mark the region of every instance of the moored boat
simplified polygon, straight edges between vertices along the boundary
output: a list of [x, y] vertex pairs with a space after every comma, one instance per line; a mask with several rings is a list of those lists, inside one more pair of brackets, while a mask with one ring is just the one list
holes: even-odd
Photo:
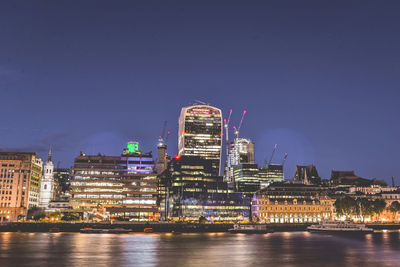
[[82, 228], [81, 230], [80, 228], [80, 233], [103, 233], [105, 229], [100, 229], [86, 228]]
[[273, 230], [268, 228], [266, 224], [235, 224], [232, 229], [228, 229], [229, 232], [234, 233], [272, 233], [273, 231]]
[[107, 233], [130, 233], [131, 231], [130, 229], [120, 228], [116, 228], [112, 229], [106, 229], [107, 231]]
[[360, 223], [356, 223], [348, 221], [322, 221], [318, 224], [312, 225], [308, 227], [307, 228], [308, 231], [313, 232], [327, 232], [348, 233], [369, 233], [373, 232], [373, 228], [369, 228], [364, 224]]
[[129, 229], [122, 228], [104, 229], [99, 229], [87, 228], [83, 228], [79, 230], [81, 231], [79, 232], [84, 233], [129, 233], [132, 231]]

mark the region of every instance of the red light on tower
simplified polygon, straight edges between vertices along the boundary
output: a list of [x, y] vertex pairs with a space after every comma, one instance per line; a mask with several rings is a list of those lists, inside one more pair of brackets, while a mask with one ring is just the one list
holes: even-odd
[[179, 155], [177, 155], [174, 157], [176, 161], [177, 160], [178, 160], [182, 157]]

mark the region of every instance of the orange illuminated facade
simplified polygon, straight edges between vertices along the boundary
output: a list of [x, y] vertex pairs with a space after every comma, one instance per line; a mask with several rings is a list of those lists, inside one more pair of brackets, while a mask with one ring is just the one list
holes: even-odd
[[42, 161], [36, 153], [14, 152], [0, 152], [0, 222], [15, 221], [26, 216], [28, 209], [38, 205], [39, 201], [40, 182], [42, 171]]
[[335, 200], [322, 193], [321, 188], [317, 187], [298, 184], [283, 184], [281, 185], [273, 185], [267, 188], [257, 191], [254, 195], [252, 202], [252, 215], [254, 220], [265, 223], [313, 223], [321, 221], [323, 219], [329, 219], [335, 217], [335, 211], [334, 206]]

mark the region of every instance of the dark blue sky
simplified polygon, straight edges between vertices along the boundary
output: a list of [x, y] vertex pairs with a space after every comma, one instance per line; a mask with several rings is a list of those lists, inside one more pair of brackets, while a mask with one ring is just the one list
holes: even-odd
[[70, 167], [80, 150], [90, 154], [119, 154], [129, 140], [138, 140], [144, 152], [154, 150], [165, 119], [172, 133], [169, 142], [169, 153], [175, 155], [177, 143], [177, 121], [181, 107], [199, 99], [225, 110], [225, 114], [233, 107], [233, 120], [237, 125], [242, 109], [249, 110], [240, 135], [252, 139], [256, 146], [256, 161], [260, 163], [269, 157], [274, 143], [279, 143], [275, 161], [280, 162], [285, 152], [289, 153], [285, 171], [288, 178], [293, 177], [295, 164], [315, 164], [322, 177], [328, 178], [331, 170], [355, 170], [361, 177], [390, 179], [391, 176], [400, 177], [400, 127], [399, 123], [400, 77], [400, 5], [390, 1], [314, 1], [281, 1], [266, 3], [244, 1], [240, 4], [233, 2], [214, 4], [200, 1], [195, 5], [173, 2], [161, 5], [154, 2], [144, 7], [132, 1], [1, 1], [0, 7], [0, 148], [4, 150], [37, 151], [44, 157], [50, 143], [54, 146], [54, 161], [61, 161], [61, 166]]

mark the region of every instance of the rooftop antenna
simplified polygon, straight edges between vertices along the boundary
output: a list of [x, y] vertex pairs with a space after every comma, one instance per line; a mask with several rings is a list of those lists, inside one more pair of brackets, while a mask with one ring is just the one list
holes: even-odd
[[395, 187], [394, 178], [394, 176], [392, 176], [392, 187]]

